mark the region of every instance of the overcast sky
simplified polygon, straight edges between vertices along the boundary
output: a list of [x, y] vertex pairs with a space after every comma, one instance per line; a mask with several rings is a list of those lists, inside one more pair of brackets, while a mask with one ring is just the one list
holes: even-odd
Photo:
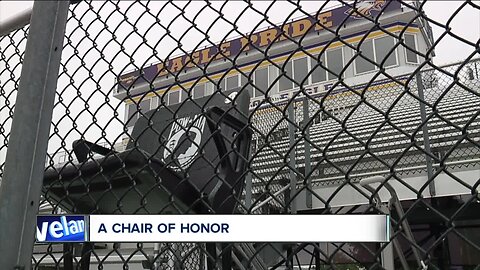
[[[430, 1], [425, 2], [425, 11], [428, 17], [444, 25], [446, 25], [456, 11], [460, 9], [460, 11], [450, 23], [452, 33], [473, 42], [478, 42], [480, 35], [480, 10], [469, 4], [465, 5], [465, 1]], [[473, 47], [467, 46], [453, 37], [449, 36], [442, 39], [436, 48], [437, 55], [435, 60], [436, 64], [441, 64], [459, 61], [467, 57], [473, 51]], [[0, 1], [0, 22], [25, 9], [31, 8], [33, 1]], [[275, 18], [280, 22], [288, 12], [285, 12], [284, 5], [291, 10], [293, 6], [285, 3], [276, 5], [278, 8], [276, 15], [274, 7], [269, 14], [270, 17]], [[302, 7], [307, 11], [314, 12], [320, 1], [306, 1], [301, 3]], [[233, 1], [232, 5], [232, 9], [224, 8], [227, 19], [229, 14], [236, 17], [238, 15], [236, 5], [243, 5], [240, 3], [234, 3], [239, 1]], [[446, 31], [436, 25], [432, 25], [435, 38], [437, 38]], [[257, 1], [256, 5], [264, 8], [269, 5], [269, 1]], [[472, 3], [480, 6], [480, 0], [473, 0]], [[213, 5], [222, 3], [220, 1], [214, 1]], [[161, 23], [167, 25], [166, 18], [161, 18], [165, 20]], [[332, 0], [332, 5], [337, 4]], [[245, 32], [249, 32], [247, 28]]]
[[[147, 46], [154, 45], [166, 32], [161, 26], [169, 25], [173, 38], [165, 37], [155, 46], [160, 58], [170, 54], [175, 55], [184, 54], [178, 48], [178, 41], [181, 37], [182, 48], [187, 51], [193, 49], [203, 37], [202, 33], [188, 28], [192, 24], [184, 19], [178, 18], [181, 14], [181, 9], [185, 9], [185, 16], [190, 19], [201, 13], [195, 21], [204, 32], [213, 24], [209, 32], [212, 42], [217, 42], [224, 38], [226, 30], [231, 30], [232, 26], [224, 21], [215, 20], [219, 15], [211, 9], [204, 9], [205, 5], [202, 1], [193, 1], [185, 7], [187, 2], [178, 1], [174, 2], [180, 9], [163, 1], [151, 1], [148, 6], [155, 15], [162, 10], [158, 16], [161, 25], [155, 23], [156, 18], [152, 15], [140, 16], [146, 10], [142, 3], [135, 3], [124, 1], [119, 2], [118, 7], [122, 13], [127, 13], [128, 21], [134, 24], [139, 15], [137, 35], [129, 35], [133, 30], [132, 26], [124, 22], [124, 17], [115, 10], [115, 6], [111, 2], [93, 1], [91, 10], [85, 3], [79, 5], [75, 10], [76, 17], [84, 15], [82, 19], [83, 28], [88, 27], [89, 36], [96, 38], [96, 46], [85, 38], [85, 30], [79, 29], [80, 25], [74, 19], [67, 24], [67, 33], [74, 47], [67, 45], [64, 50], [62, 62], [67, 72], [60, 75], [57, 89], [63, 89], [61, 105], [55, 107], [53, 121], [58, 124], [59, 131], [50, 139], [49, 152], [55, 151], [62, 140], [68, 142], [64, 150], [70, 149], [70, 143], [82, 134], [88, 139], [101, 138], [104, 131], [110, 142], [119, 141], [123, 127], [124, 105], [118, 100], [112, 97], [112, 87], [115, 83], [115, 74], [119, 74], [123, 68], [134, 70], [130, 56], [134, 57], [136, 66], [157, 61], [151, 58], [153, 50]], [[463, 1], [428, 1], [425, 5], [425, 12], [428, 17], [442, 25], [449, 24], [451, 33], [476, 44], [480, 37], [480, 9]], [[233, 21], [237, 19], [238, 32], [250, 33], [266, 13], [272, 22], [283, 22], [296, 6], [285, 1], [277, 1], [269, 8], [271, 1], [255, 1], [252, 6], [260, 12], [250, 11], [240, 16], [241, 11], [248, 6], [242, 1], [229, 1], [226, 5], [221, 1], [212, 1], [212, 7], [217, 10], [221, 10], [227, 20]], [[436, 48], [436, 57], [434, 61], [437, 65], [460, 61], [474, 52], [475, 48], [448, 35], [441, 39]], [[0, 22], [31, 6], [32, 1], [0, 1]], [[102, 22], [108, 17], [109, 30], [119, 26], [121, 30], [115, 32], [117, 41], [128, 40], [122, 44], [127, 54], [117, 54], [121, 49], [119, 45], [112, 41], [112, 36], [106, 31], [101, 31], [106, 27]], [[307, 1], [301, 3], [302, 10], [314, 14], [323, 3], [322, 1]], [[432, 24], [435, 40], [445, 33], [445, 28]], [[95, 120], [98, 124], [92, 124], [92, 115], [86, 111], [86, 103], [89, 107], [88, 111], [96, 111]], [[78, 132], [71, 132], [73, 125], [85, 125], [77, 128]], [[297, 10], [289, 19], [302, 16]], [[67, 106], [70, 114], [74, 119], [66, 118]], [[141, 35], [148, 40], [150, 44], [144, 44]], [[95, 48], [103, 49], [103, 58]], [[340, 3], [331, 1], [327, 6], [337, 5]], [[5, 54], [14, 53], [11, 46]], [[102, 21], [96, 20], [98, 12]], [[461, 10], [449, 21], [459, 8]], [[480, 6], [480, 0], [473, 3]], [[77, 54], [77, 57], [66, 57]], [[182, 38], [187, 29], [187, 35]], [[239, 34], [232, 34], [231, 38]], [[103, 106], [108, 102], [109, 106]]]

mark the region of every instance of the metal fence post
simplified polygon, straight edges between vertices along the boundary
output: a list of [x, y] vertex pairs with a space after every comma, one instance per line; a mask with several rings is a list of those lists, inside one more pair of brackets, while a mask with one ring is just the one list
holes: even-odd
[[312, 202], [313, 196], [311, 191], [312, 185], [312, 176], [310, 175], [311, 171], [310, 145], [309, 140], [310, 136], [309, 135], [309, 129], [310, 127], [308, 123], [310, 118], [309, 113], [309, 97], [305, 95], [303, 102], [303, 121], [304, 137], [305, 135], [304, 142], [304, 162], [305, 166], [304, 167], [304, 173], [305, 177], [309, 176], [306, 180], [307, 187], [306, 194], [306, 208], [312, 208]]
[[295, 116], [294, 107], [295, 105], [293, 101], [292, 103], [288, 105], [288, 118], [290, 122], [288, 123], [289, 141], [289, 147], [291, 150], [289, 154], [289, 162], [290, 170], [289, 168], [290, 174], [289, 172], [290, 180], [290, 200], [289, 202], [292, 214], [295, 214], [297, 212], [296, 201], [296, 184], [297, 184], [295, 172], [292, 170], [296, 167], [295, 146], [295, 126], [291, 123], [295, 123]]
[[252, 213], [249, 211], [252, 205], [252, 177], [251, 173], [248, 173], [245, 178], [245, 208], [247, 209], [247, 213]]
[[429, 185], [429, 191], [431, 196], [436, 196], [436, 191], [435, 184], [433, 178], [433, 166], [431, 157], [427, 154], [431, 154], [430, 141], [428, 131], [428, 125], [426, 117], [425, 99], [424, 92], [424, 88], [421, 73], [420, 71], [416, 73], [416, 79], [418, 95], [420, 99], [425, 102], [420, 102], [420, 113], [422, 124], [423, 142], [426, 154], [425, 153], [426, 161], [427, 175], [429, 182], [428, 187]]
[[[296, 195], [296, 186], [297, 182], [295, 173], [293, 170], [296, 166], [295, 135], [296, 129], [293, 123], [296, 123], [295, 114], [295, 103], [293, 102], [288, 105], [287, 114], [288, 119], [290, 122], [288, 123], [289, 145], [290, 152], [289, 155], [289, 163], [288, 163], [290, 167], [289, 172], [289, 176], [290, 180], [288, 201], [285, 201], [285, 205], [290, 205], [290, 214], [297, 214]], [[286, 260], [285, 265], [286, 269], [291, 270], [293, 269], [293, 250], [294, 244], [288, 244], [286, 249], [287, 253], [287, 258], [291, 258]], [[288, 209], [288, 207], [285, 208]]]
[[38, 210], [50, 129], [56, 87], [62, 50], [69, 4], [69, 1], [36, 1], [33, 8], [31, 22], [16, 102], [3, 178], [0, 188], [0, 264], [3, 269], [30, 269], [34, 240], [36, 217]]
[[474, 62], [474, 63], [476, 79], [480, 79], [478, 70], [477, 65], [477, 61]]

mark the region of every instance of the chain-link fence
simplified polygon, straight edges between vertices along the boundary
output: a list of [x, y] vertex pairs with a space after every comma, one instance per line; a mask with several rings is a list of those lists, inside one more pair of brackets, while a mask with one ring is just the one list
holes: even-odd
[[[70, 5], [63, 44], [39, 208], [40, 213], [119, 214], [185, 214], [190, 213], [297, 214], [391, 214], [391, 242], [383, 244], [363, 243], [260, 243], [250, 244], [136, 243], [34, 244], [32, 262], [34, 269], [418, 269], [477, 269], [480, 265], [480, 217], [478, 191], [480, 180], [480, 79], [479, 42], [455, 34], [449, 25], [466, 11], [480, 12], [479, 2], [465, 1], [454, 10], [442, 10], [450, 15], [447, 22], [434, 21], [424, 9], [429, 1], [363, 1], [254, 2], [144, 1], [81, 1]], [[3, 174], [27, 39], [32, 24], [0, 37], [0, 180]], [[435, 62], [435, 51], [447, 37], [459, 46], [466, 58], [455, 64], [438, 66]]]

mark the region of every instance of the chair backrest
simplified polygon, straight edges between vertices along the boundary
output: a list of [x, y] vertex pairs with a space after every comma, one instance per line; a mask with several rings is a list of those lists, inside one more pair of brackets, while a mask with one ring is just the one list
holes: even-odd
[[[198, 99], [188, 99], [181, 103], [166, 107], [162, 106], [147, 112], [140, 117], [133, 128], [132, 137], [126, 149], [136, 148], [148, 153], [150, 157], [165, 163], [168, 168], [174, 171], [185, 179], [180, 181], [188, 181], [202, 193], [208, 196], [214, 194], [215, 198], [210, 198], [211, 208], [217, 212], [231, 213], [242, 192], [251, 138], [248, 127], [249, 93], [245, 90], [238, 89], [228, 91], [216, 92], [212, 95]], [[224, 166], [226, 162], [233, 166]], [[228, 172], [233, 169], [236, 173]]]

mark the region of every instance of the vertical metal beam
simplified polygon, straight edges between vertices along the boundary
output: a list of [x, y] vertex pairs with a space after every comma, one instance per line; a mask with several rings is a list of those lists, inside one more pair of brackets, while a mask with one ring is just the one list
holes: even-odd
[[90, 269], [90, 265], [91, 257], [95, 247], [94, 248], [94, 243], [90, 242], [85, 242], [82, 247], [81, 254], [81, 258], [79, 263], [80, 265], [76, 268], [82, 270], [86, 270]]
[[172, 250], [174, 254], [174, 270], [180, 270], [182, 269], [181, 267], [182, 263], [182, 258], [180, 249], [182, 248], [181, 243], [173, 243], [172, 246], [173, 246]]
[[294, 263], [293, 258], [294, 254], [293, 253], [293, 244], [289, 244], [287, 248], [286, 254], [287, 256], [285, 263], [285, 269], [287, 270], [291, 270], [295, 269], [293, 267]]
[[428, 180], [430, 181], [428, 185], [430, 194], [432, 197], [436, 195], [436, 191], [435, 184], [433, 177], [433, 165], [431, 157], [428, 154], [432, 154], [431, 152], [429, 136], [428, 125], [426, 117], [426, 111], [425, 104], [424, 88], [421, 73], [420, 71], [416, 73], [416, 79], [418, 94], [419, 98], [424, 102], [420, 102], [420, 113], [422, 124], [423, 142], [425, 151], [427, 154], [425, 154]]
[[[217, 269], [217, 256], [216, 243], [214, 242], [209, 242], [205, 244], [206, 246], [206, 250], [207, 256], [206, 258], [207, 270], [212, 270]], [[168, 265], [171, 267], [172, 267], [170, 264]]]
[[[289, 168], [290, 183], [290, 187], [289, 189], [290, 193], [288, 197], [288, 202], [286, 202], [286, 205], [290, 205], [290, 213], [295, 215], [297, 211], [296, 198], [296, 187], [297, 183], [296, 176], [295, 172], [293, 170], [296, 166], [295, 135], [296, 129], [293, 123], [296, 123], [295, 114], [295, 102], [292, 101], [292, 103], [288, 105], [288, 119], [290, 122], [288, 123], [289, 143], [290, 152], [289, 155], [289, 162], [290, 170]], [[294, 244], [288, 244], [287, 251], [287, 258], [285, 266], [286, 266], [286, 269], [291, 270], [293, 269], [293, 248]]]
[[476, 76], [475, 77], [476, 79], [480, 79], [478, 70], [477, 66], [477, 62], [479, 61], [475, 61], [474, 63], [475, 71]]
[[314, 250], [313, 252], [314, 254], [315, 270], [320, 270], [321, 268], [320, 251], [320, 243], [315, 243], [318, 245], [314, 245]]
[[69, 1], [35, 1], [31, 18], [31, 24], [29, 32], [14, 113], [5, 165], [5, 169], [0, 190], [0, 264], [3, 269], [30, 269], [34, 240], [36, 217], [38, 210], [42, 183], [56, 87], [69, 4]]
[[[387, 270], [394, 270], [394, 258], [393, 247], [397, 248], [393, 242], [393, 240], [389, 243], [385, 243], [386, 247], [382, 250], [381, 255], [381, 263], [383, 268]], [[404, 266], [404, 264], [401, 265]], [[398, 250], [397, 253], [398, 255]]]
[[158, 269], [159, 268], [161, 259], [159, 258], [160, 248], [160, 243], [154, 243], [153, 252], [153, 267], [154, 269]]
[[313, 196], [311, 191], [312, 187], [312, 175], [308, 176], [311, 171], [311, 167], [310, 148], [311, 146], [309, 142], [310, 137], [309, 134], [309, 127], [308, 123], [310, 119], [309, 112], [309, 100], [308, 96], [305, 96], [303, 102], [303, 127], [305, 139], [304, 140], [304, 174], [306, 178], [307, 183], [306, 198], [306, 207], [312, 209], [312, 202]]
[[245, 178], [245, 208], [249, 211], [252, 205], [252, 177], [251, 173], [247, 173], [246, 177]]
[[[405, 217], [405, 214], [400, 199], [399, 200], [396, 190], [389, 184], [391, 183], [385, 183], [384, 185], [386, 189], [387, 189], [391, 196], [390, 202], [393, 204], [399, 218], [401, 218]], [[416, 243], [413, 233], [407, 219], [405, 218], [401, 222], [402, 230], [403, 228], [406, 238], [412, 243]], [[422, 261], [421, 256], [419, 252], [416, 247], [412, 245], [412, 251], [415, 258], [420, 269], [426, 269], [425, 266], [424, 262]]]
[[294, 173], [293, 168], [297, 167], [296, 166], [295, 147], [295, 133], [296, 129], [293, 123], [295, 123], [294, 102], [288, 105], [288, 119], [290, 122], [288, 123], [289, 141], [289, 147], [291, 150], [289, 154], [289, 162], [290, 170], [289, 168], [290, 174], [289, 172], [290, 180], [290, 200], [289, 204], [291, 209], [291, 214], [296, 214], [297, 210], [296, 203], [296, 184], [297, 184], [295, 171]]
[[231, 243], [223, 243], [221, 244], [222, 252], [222, 270], [231, 270], [233, 265], [232, 264], [232, 248], [233, 244]]
[[73, 270], [73, 244], [71, 243], [64, 243], [63, 246], [63, 254], [64, 270]]
[[[197, 249], [199, 253], [199, 270], [205, 270], [207, 269], [206, 262], [206, 253], [204, 252], [205, 248], [205, 246], [201, 243], [197, 243]], [[157, 269], [156, 267], [155, 269]]]

